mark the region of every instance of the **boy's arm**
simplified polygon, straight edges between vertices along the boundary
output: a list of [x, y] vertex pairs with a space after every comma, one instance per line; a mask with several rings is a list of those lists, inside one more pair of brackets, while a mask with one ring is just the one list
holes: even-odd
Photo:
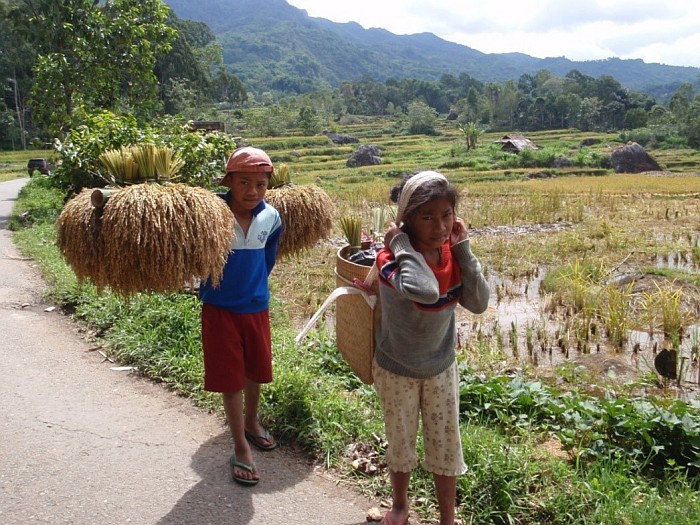
[[462, 294], [459, 301], [461, 305], [471, 312], [476, 314], [483, 313], [488, 306], [490, 291], [488, 283], [483, 275], [481, 265], [476, 256], [471, 252], [470, 245], [470, 241], [466, 239], [452, 246], [452, 251], [457, 260], [461, 270]]
[[265, 259], [267, 270], [267, 275], [270, 275], [276, 263], [279, 241], [284, 229], [281, 219], [281, 217], [278, 217], [278, 221], [272, 232], [268, 237], [265, 247]]

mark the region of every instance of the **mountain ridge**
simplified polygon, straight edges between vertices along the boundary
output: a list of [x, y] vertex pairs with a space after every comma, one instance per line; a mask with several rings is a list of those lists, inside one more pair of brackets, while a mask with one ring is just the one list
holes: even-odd
[[405, 35], [397, 35], [381, 28], [364, 28], [356, 22], [337, 23], [323, 18], [310, 17], [306, 10], [292, 6], [282, 0], [165, 0], [178, 17], [206, 22], [222, 44], [225, 66], [253, 91], [277, 90], [303, 93], [325, 87], [338, 87], [343, 81], [369, 77], [380, 83], [390, 78], [403, 79], [436, 80], [445, 74], [457, 75], [464, 73], [484, 83], [518, 80], [520, 76], [546, 70], [557, 76], [564, 76], [573, 70], [594, 78], [610, 75], [628, 89], [652, 95], [661, 101], [667, 100], [684, 82], [700, 87], [700, 68], [647, 63], [640, 59], [622, 59], [614, 57], [600, 60], [573, 61], [563, 57], [537, 58], [518, 52], [496, 54], [482, 52], [467, 46], [448, 41], [428, 32]]

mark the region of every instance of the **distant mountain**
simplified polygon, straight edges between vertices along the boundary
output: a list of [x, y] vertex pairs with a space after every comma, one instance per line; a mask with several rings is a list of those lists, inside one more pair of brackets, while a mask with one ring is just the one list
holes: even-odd
[[573, 70], [594, 78], [609, 74], [628, 89], [649, 94], [664, 102], [685, 82], [700, 88], [700, 68], [650, 64], [640, 60], [624, 60], [616, 58], [590, 61], [572, 61], [563, 57], [539, 59], [521, 53], [487, 54], [465, 46], [446, 41], [430, 33], [397, 35], [382, 29], [365, 29], [356, 23], [337, 23], [321, 18], [309, 17], [306, 11], [289, 5], [285, 0], [165, 0], [180, 18], [206, 22], [222, 44], [225, 64], [251, 91], [275, 90], [305, 92], [322, 87], [337, 87], [343, 81], [369, 76], [375, 81], [409, 78], [435, 80], [447, 73], [457, 76], [462, 72], [482, 82], [502, 82], [545, 69], [558, 76], [563, 76]]

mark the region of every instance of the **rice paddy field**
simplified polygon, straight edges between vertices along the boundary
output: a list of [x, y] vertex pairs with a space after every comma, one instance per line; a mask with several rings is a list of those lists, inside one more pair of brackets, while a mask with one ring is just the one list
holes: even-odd
[[[326, 136], [249, 139], [250, 144], [267, 150], [277, 165], [287, 164], [295, 184], [315, 183], [329, 194], [336, 205], [336, 223], [330, 238], [302, 254], [283, 258], [273, 274], [274, 293], [283, 300], [297, 329], [304, 324], [335, 286], [335, 252], [346, 243], [339, 225], [340, 217], [360, 215], [365, 233], [372, 229], [372, 209], [390, 206], [389, 191], [402, 174], [428, 169], [440, 171], [459, 187], [461, 195], [458, 213], [470, 224], [472, 244], [492, 285], [491, 307], [479, 317], [462, 311], [457, 318], [462, 359], [492, 372], [516, 369], [558, 381], [565, 369], [592, 388], [628, 385], [683, 399], [696, 397], [700, 376], [698, 361], [700, 354], [700, 274], [700, 153], [693, 150], [647, 150], [663, 170], [636, 174], [620, 174], [599, 165], [583, 165], [560, 168], [512, 167], [494, 143], [505, 133], [485, 133], [475, 150], [467, 150], [462, 135], [447, 122], [437, 136], [400, 136], [387, 131], [386, 122], [368, 120], [337, 131], [358, 138], [358, 144], [334, 145]], [[565, 130], [528, 134], [543, 153], [571, 158], [606, 157], [622, 144], [616, 134], [599, 134]], [[381, 165], [348, 169], [345, 161], [360, 144], [376, 145], [381, 151]], [[333, 335], [333, 311], [326, 316], [326, 329]], [[594, 146], [580, 146], [585, 139], [593, 139]]]
[[[662, 171], [628, 174], [616, 173], [600, 161], [622, 145], [618, 134], [560, 130], [532, 133], [527, 136], [540, 148], [526, 168], [515, 155], [504, 153], [496, 143], [506, 132], [481, 134], [477, 148], [470, 151], [455, 124], [443, 120], [435, 136], [397, 134], [390, 121], [360, 116], [332, 131], [355, 138], [357, 143], [337, 145], [325, 134], [241, 139], [241, 143], [266, 149], [278, 168], [285, 166], [294, 184], [320, 187], [333, 203], [323, 202], [324, 208], [334, 208], [329, 238], [304, 251], [287, 250], [272, 276], [273, 291], [283, 304], [295, 329], [300, 329], [335, 287], [335, 253], [347, 243], [339, 226], [342, 218], [359, 216], [365, 233], [381, 233], [387, 224], [373, 225], [372, 211], [389, 206], [389, 190], [405, 174], [427, 169], [443, 172], [461, 191], [458, 213], [469, 224], [473, 248], [492, 286], [491, 307], [480, 317], [461, 311], [458, 316], [460, 355], [466, 362], [493, 372], [515, 369], [560, 380], [562, 367], [587, 384], [629, 384], [673, 397], [696, 398], [700, 386], [700, 276], [700, 152], [689, 149], [647, 149]], [[28, 157], [54, 157], [50, 150], [4, 153], [0, 162], [0, 181], [25, 175]], [[347, 167], [347, 160], [359, 145], [375, 145], [381, 152], [381, 164], [354, 168]], [[574, 161], [567, 167], [550, 168], [545, 159], [562, 156]], [[334, 309], [322, 319], [329, 335], [334, 336]], [[310, 228], [305, 224], [287, 224], [289, 231], [302, 232]]]

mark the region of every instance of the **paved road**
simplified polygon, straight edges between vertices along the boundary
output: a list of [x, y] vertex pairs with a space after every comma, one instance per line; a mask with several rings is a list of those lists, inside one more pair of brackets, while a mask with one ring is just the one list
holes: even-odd
[[364, 524], [368, 508], [376, 505], [328, 479], [305, 459], [284, 447], [256, 457], [263, 481], [255, 488], [244, 488], [232, 483], [226, 461], [232, 445], [222, 420], [194, 408], [189, 402], [129, 372], [118, 371], [97, 352], [75, 323], [58, 313], [48, 311], [41, 294], [45, 286], [32, 262], [22, 258], [12, 243], [7, 221], [17, 194], [26, 179], [0, 184], [0, 431], [0, 523], [4, 525], [64, 524], [261, 525], [296, 524], [351, 525]]

